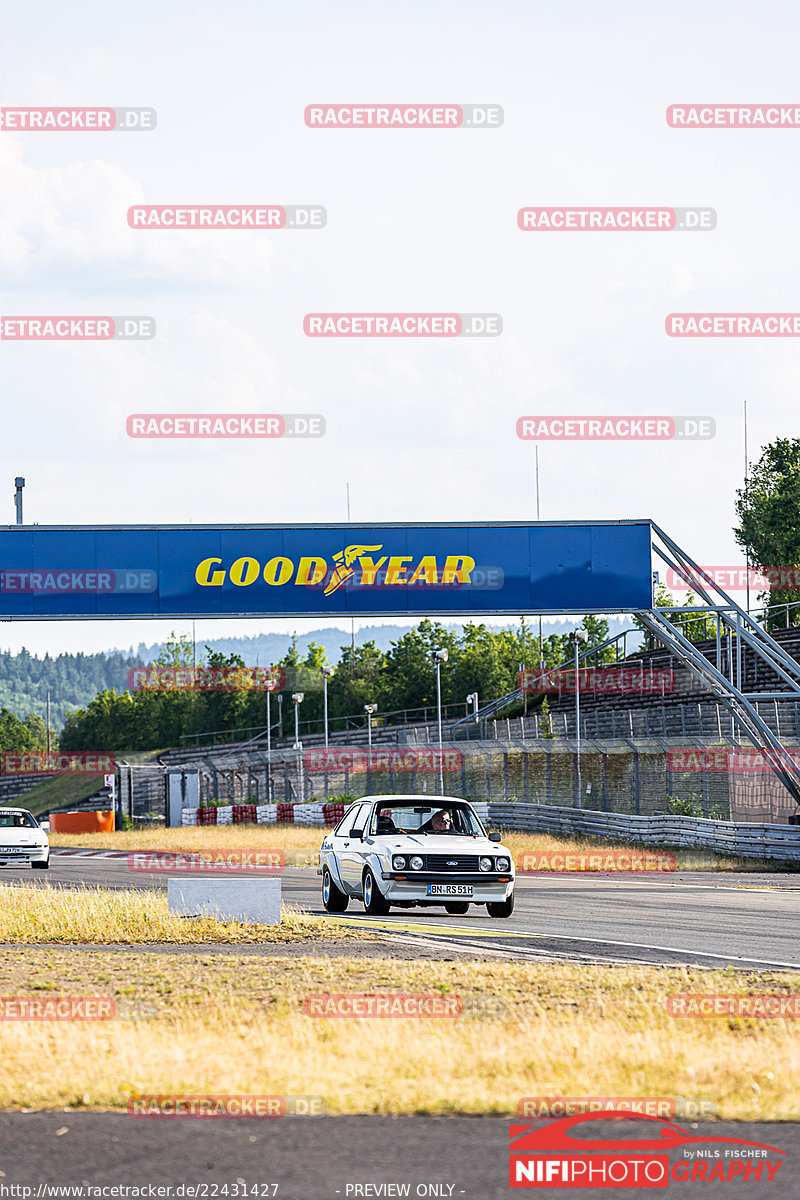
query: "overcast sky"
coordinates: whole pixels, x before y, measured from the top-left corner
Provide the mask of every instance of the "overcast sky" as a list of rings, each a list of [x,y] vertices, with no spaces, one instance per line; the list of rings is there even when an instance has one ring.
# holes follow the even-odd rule
[[[676,102],[800,102],[797,54],[800,14],[790,3],[608,4],[449,0],[395,3],[141,2],[133,6],[45,2],[5,9],[0,54],[3,105],[152,105],[159,127],[151,133],[0,133],[0,288],[3,314],[148,314],[158,325],[154,341],[74,344],[0,342],[4,418],[0,488],[10,524],[14,475],[25,475],[25,523],[313,522],[346,518],[345,482],[351,482],[352,520],[521,520],[535,517],[534,446],[516,439],[520,414],[708,414],[718,422],[713,442],[551,444],[540,447],[542,519],[654,518],[703,564],[739,563],[732,535],[735,490],[744,480],[743,404],[749,407],[751,460],[767,440],[796,434],[800,349],[796,339],[671,339],[663,328],[669,311],[800,311],[796,226],[800,180],[800,129],[683,131],[667,127],[665,109]],[[131,440],[125,418],[136,411],[320,412],[329,430],[322,440],[221,442]],[[715,232],[522,234],[515,217],[522,205],[711,205],[719,217]],[[505,332],[494,339],[310,339],[302,332],[303,315],[326,310],[500,312]],[[505,109],[503,128],[488,130],[314,130],[303,125],[306,104],[351,102],[495,102]],[[323,204],[329,221],[321,231],[132,231],[125,210],[135,204]],[[177,623],[4,624],[0,645],[52,651],[155,641]],[[287,628],[287,622],[204,622],[203,635]]]

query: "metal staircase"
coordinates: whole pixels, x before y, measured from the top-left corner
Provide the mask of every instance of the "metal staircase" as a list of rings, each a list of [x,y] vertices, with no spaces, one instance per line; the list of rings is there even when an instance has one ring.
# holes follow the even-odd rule
[[[763,626],[756,621],[720,587],[658,526],[651,523],[653,534],[652,549],[656,557],[685,580],[700,602],[692,608],[652,607],[634,614],[645,628],[691,673],[730,714],[733,730],[741,731],[761,752],[766,763],[800,806],[800,769],[777,735],[760,715],[754,701],[775,700],[800,700],[800,664],[772,638]],[[693,611],[716,623],[716,661],[709,660],[681,631],[676,622],[676,615],[685,616]],[[742,650],[745,645],[776,677],[776,691],[745,692],[743,688]],[[453,730],[487,719],[523,698],[526,689],[516,689],[448,727]],[[632,631],[625,631],[579,653],[578,664],[626,637]],[[574,667],[576,660],[572,657],[557,667],[541,672],[543,676]],[[726,643],[727,675],[723,670],[723,639]]]

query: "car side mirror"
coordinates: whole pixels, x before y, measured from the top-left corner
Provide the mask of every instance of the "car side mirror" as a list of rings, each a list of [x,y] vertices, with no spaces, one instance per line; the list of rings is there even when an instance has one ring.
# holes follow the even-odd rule
[[[363,828],[357,828],[352,830],[350,835],[352,839],[359,840],[363,840],[363,836],[364,832]]]
[[[497,843],[500,843],[502,840],[502,835],[499,833],[490,832],[488,836],[490,841]]]

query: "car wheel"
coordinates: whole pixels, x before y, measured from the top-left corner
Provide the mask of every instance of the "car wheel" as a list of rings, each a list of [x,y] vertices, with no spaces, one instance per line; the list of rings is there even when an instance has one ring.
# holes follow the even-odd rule
[[[41,862],[32,862],[32,868],[37,869],[41,869],[45,870],[49,869],[50,865],[50,858],[48,854],[47,859]]]
[[[445,904],[445,908],[448,914],[455,915],[463,915],[467,913],[469,908],[468,902],[454,902]]]
[[[390,906],[378,888],[371,870],[367,869],[364,875],[363,884],[363,899],[365,911],[370,915],[384,915],[389,912]]]
[[[326,911],[332,913],[344,912],[348,908],[349,897],[339,889],[332,879],[329,869],[325,867],[323,875],[322,896],[323,905]]]
[[[505,900],[501,902],[487,902],[487,909],[489,916],[495,918],[505,918],[510,917],[514,909],[514,892],[512,891],[509,897]]]

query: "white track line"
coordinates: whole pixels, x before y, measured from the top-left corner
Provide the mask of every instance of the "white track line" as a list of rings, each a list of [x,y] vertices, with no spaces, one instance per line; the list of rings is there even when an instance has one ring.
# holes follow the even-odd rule
[[[520,938],[535,938],[545,940],[559,940],[570,942],[648,950],[680,955],[694,955],[700,958],[708,958],[730,963],[736,962],[769,967],[780,967],[800,971],[800,963],[777,962],[763,958],[752,959],[739,955],[723,955],[696,949],[692,950],[641,943],[611,940],[601,937],[589,938],[566,934],[527,933],[512,931],[505,935],[497,931],[475,926],[474,932],[491,934],[496,937],[509,936]],[[433,930],[441,927],[418,921],[414,923]],[[454,934],[443,934],[439,936],[455,938],[462,935]],[[360,920],[355,916],[352,920],[359,924]],[[470,931],[465,931],[463,936],[468,937]]]

